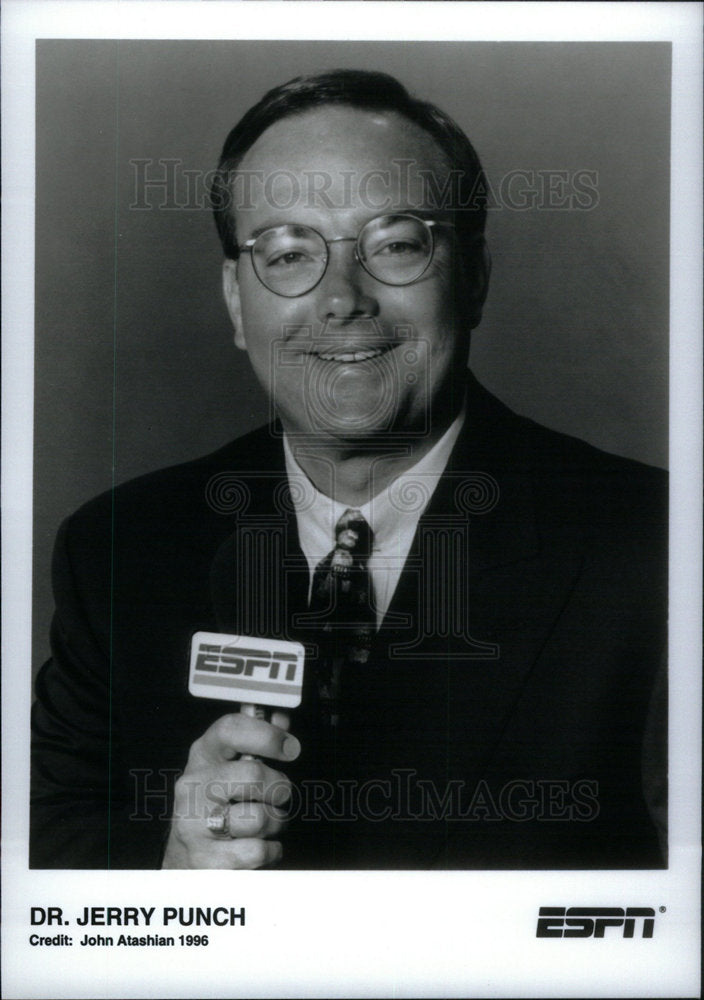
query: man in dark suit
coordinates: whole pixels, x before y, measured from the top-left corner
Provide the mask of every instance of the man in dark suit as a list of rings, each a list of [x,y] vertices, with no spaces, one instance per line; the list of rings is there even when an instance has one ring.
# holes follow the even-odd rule
[[[666,606],[666,489],[661,472],[604,453],[517,416],[488,394],[467,370],[470,331],[478,324],[488,284],[483,174],[472,145],[452,121],[382,74],[338,71],[278,87],[248,112],[227,138],[212,196],[225,255],[224,292],[236,336],[275,407],[275,421],[210,457],[136,480],[92,502],[62,526],[55,557],[54,655],[36,682],[33,866],[232,868],[277,864],[302,868],[656,867],[664,864],[664,689],[660,670]],[[308,651],[303,703],[294,713],[254,719],[218,702],[192,698],[186,689],[189,639],[198,630],[304,642]]]

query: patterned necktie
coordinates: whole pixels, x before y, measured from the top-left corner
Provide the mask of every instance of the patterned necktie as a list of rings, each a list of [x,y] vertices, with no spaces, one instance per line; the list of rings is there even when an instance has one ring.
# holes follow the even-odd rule
[[[346,509],[335,526],[335,547],[317,566],[314,575],[310,606],[318,615],[316,631],[320,647],[318,675],[318,688],[324,723],[335,727],[338,723],[340,690],[344,665],[362,664],[368,661],[376,624],[376,616],[372,604],[372,583],[367,563],[372,548],[373,534],[369,525],[358,510]]]

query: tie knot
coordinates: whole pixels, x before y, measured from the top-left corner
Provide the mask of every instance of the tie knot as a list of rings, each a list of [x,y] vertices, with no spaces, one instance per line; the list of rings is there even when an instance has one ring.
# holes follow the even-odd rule
[[[372,545],[372,529],[359,510],[349,508],[340,517],[335,527],[335,548],[344,550],[355,556],[366,557],[370,556]]]

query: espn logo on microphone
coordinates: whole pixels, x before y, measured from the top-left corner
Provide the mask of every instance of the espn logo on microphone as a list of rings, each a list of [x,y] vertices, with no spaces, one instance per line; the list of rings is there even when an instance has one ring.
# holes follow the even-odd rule
[[[300,643],[208,632],[196,632],[192,638],[190,659],[189,692],[194,696],[295,709],[301,702],[303,674],[304,648]]]
[[[625,939],[637,936],[644,938],[652,938],[654,930],[655,910],[649,907],[630,907],[626,908],[614,907],[556,907],[542,906],[539,910],[536,933],[537,938],[604,938],[609,928],[623,928],[621,935]],[[640,934],[636,935],[636,928],[640,929]],[[613,930],[608,936],[615,936]]]

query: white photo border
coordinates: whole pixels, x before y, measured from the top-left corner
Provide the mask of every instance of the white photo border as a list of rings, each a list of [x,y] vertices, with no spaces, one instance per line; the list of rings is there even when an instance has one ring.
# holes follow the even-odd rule
[[[341,2],[229,2],[51,2],[8,0],[3,6],[2,66],[4,214],[3,227],[3,843],[3,995],[10,997],[141,997],[149,993],[166,997],[277,996],[610,996],[699,996],[701,717],[701,226],[701,4],[676,3],[545,4]],[[31,619],[34,219],[34,63],[36,38],[347,39],[393,40],[670,41],[673,47],[671,215],[670,436],[671,501],[670,708],[670,867],[665,871],[521,872],[248,872],[232,873],[229,886],[218,872],[46,872],[27,869]],[[208,948],[171,951],[166,962],[146,948],[116,956],[93,949],[40,949],[29,946],[29,906],[154,905],[195,906],[219,903],[247,909],[247,925],[217,936]],[[666,907],[651,941],[557,942],[535,940],[537,906],[563,899],[571,903]]]

